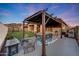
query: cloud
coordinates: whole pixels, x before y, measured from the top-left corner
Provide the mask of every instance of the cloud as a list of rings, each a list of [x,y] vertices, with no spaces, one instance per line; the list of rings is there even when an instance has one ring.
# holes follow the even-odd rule
[[[54,6],[53,8],[54,10],[59,9],[59,6]]]
[[[18,7],[21,7],[19,8],[23,10],[21,11],[25,11],[24,12],[20,14],[29,16],[35,13],[40,10],[47,8],[48,4],[43,4],[39,3],[41,4],[30,4],[22,6],[19,5]]]
[[[49,7],[49,9],[54,10],[56,10],[60,9],[60,6],[56,5],[56,6],[51,5],[51,7]]]
[[[10,12],[4,9],[1,9],[0,7],[0,15],[3,16],[10,16],[12,14]]]
[[[61,18],[69,24],[75,26],[75,25],[79,25],[79,14],[78,7],[75,5],[71,5],[73,6],[69,9],[58,15],[56,15],[60,18]]]
[[[64,8],[67,9],[65,10],[60,14],[57,15],[58,17],[63,19],[66,23],[72,25],[70,24],[74,25],[78,25],[79,21],[78,18],[79,20],[79,16],[77,14],[79,13],[77,8],[79,7],[76,5],[70,5],[72,6],[68,9]],[[40,10],[45,8],[46,5],[44,4],[40,4],[36,6],[34,4],[30,4],[28,7],[24,7],[24,10],[25,8],[26,12],[20,14],[27,17],[35,13]],[[52,6],[54,5],[50,5],[49,10],[51,9],[52,10],[57,10],[61,11],[63,8],[62,8],[58,5]],[[66,5],[66,7],[67,7],[67,6]]]
[[[75,25],[79,25],[79,16],[77,16],[67,19],[65,19],[68,24],[75,26]]]
[[[69,8],[71,9],[68,9],[62,13],[56,16],[61,17],[62,17],[66,19],[67,18],[71,18],[78,15],[79,12],[78,7],[79,6],[73,5]]]
[[[48,12],[50,12],[50,15],[52,12],[56,12],[54,13],[55,15],[53,15],[63,19],[64,21],[66,21],[66,23],[70,23],[70,24],[78,24],[79,23],[79,20],[78,19],[79,19],[79,8],[78,9],[79,5],[76,4],[45,4],[44,3],[42,4],[40,3],[40,4],[33,4],[32,2],[31,4],[23,4],[23,3],[20,3],[20,4],[11,4],[8,6],[11,7],[12,9],[8,11],[6,8],[5,9],[2,9],[0,8],[0,18],[3,16],[4,19],[7,19],[7,17],[5,18],[5,16],[8,16],[9,18],[11,17],[10,21],[12,19],[18,17],[19,19],[21,19],[21,20],[24,19],[25,17],[27,17],[37,12],[38,11],[42,9],[48,8]],[[14,12],[17,12],[17,13],[14,13]],[[13,15],[14,17],[12,17]],[[65,7],[67,7],[65,8]],[[10,13],[10,12],[12,12]],[[11,15],[11,16],[10,15]],[[9,17],[10,16],[10,17]],[[17,19],[16,20],[17,20]]]
[[[37,12],[42,9],[44,8],[42,7],[38,7],[39,6],[41,5],[37,5],[37,7],[35,5],[30,4],[28,7],[24,7],[24,8],[26,11],[21,13],[22,16],[27,16],[27,17]]]

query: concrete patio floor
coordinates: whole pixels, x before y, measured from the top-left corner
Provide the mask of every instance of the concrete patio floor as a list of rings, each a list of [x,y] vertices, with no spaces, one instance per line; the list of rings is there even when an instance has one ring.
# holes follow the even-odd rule
[[[54,44],[50,44],[48,48],[47,46],[47,55],[52,56],[79,56],[79,48],[77,44],[75,39],[67,38],[64,38],[57,40]]]
[[[47,56],[79,56],[79,48],[77,44],[75,39],[74,39],[63,37],[62,39],[58,39],[53,43],[52,43],[47,46],[46,47],[46,52]],[[41,46],[36,46],[35,50],[32,52],[30,52],[26,54],[24,54],[22,48],[20,46],[19,50],[21,52],[15,55],[16,56],[41,56],[41,49],[42,51]]]

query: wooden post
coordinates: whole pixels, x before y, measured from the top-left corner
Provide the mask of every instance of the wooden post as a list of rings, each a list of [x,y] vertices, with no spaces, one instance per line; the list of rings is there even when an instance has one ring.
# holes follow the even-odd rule
[[[61,40],[62,38],[62,23],[61,25]]]
[[[24,38],[24,31],[25,33],[24,26],[25,26],[23,21],[23,40]]]
[[[45,43],[45,11],[43,11],[42,14],[42,56],[46,56],[46,52]]]

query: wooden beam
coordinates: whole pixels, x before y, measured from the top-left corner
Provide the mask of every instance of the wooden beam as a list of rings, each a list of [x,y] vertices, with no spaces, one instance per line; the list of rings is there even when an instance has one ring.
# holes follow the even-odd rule
[[[25,22],[30,19],[40,14],[41,14],[42,10],[39,11],[31,16],[30,16],[23,21],[24,22]]]
[[[46,52],[45,41],[45,11],[43,11],[42,14],[42,56],[46,56]]]
[[[45,23],[45,25],[46,25],[50,18],[49,17]]]
[[[50,18],[49,16],[47,20],[45,23],[45,25],[46,25]],[[53,13],[50,15],[52,18]]]
[[[46,15],[47,16],[52,19],[59,23],[62,23],[56,20],[55,19],[55,18],[51,16],[51,15],[46,12],[45,11]],[[52,13],[52,15],[53,15],[53,14]]]

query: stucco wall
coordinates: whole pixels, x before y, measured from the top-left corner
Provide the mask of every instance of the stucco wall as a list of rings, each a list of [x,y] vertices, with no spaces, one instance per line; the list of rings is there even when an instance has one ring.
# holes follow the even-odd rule
[[[67,32],[68,26],[66,26],[66,25],[62,23],[62,30],[63,32]]]
[[[6,34],[7,36],[8,29],[9,28],[0,23],[0,51],[5,40]]]
[[[49,31],[49,28],[46,28],[46,31],[52,32],[53,36],[56,36],[56,33],[55,33],[57,30],[57,34],[60,38],[61,34],[61,27],[52,27],[51,29],[53,30]],[[37,31],[37,24],[28,24],[28,31],[38,32]],[[42,25],[40,25],[40,29],[39,27],[40,32],[42,32]],[[30,25],[33,25],[33,29],[30,28]]]
[[[59,36],[60,38],[61,34],[61,28],[59,27],[52,27],[51,29],[53,30],[49,32],[52,32],[53,36]],[[47,27],[47,31],[50,31],[48,29]],[[56,32],[57,32],[57,33],[56,34]]]

